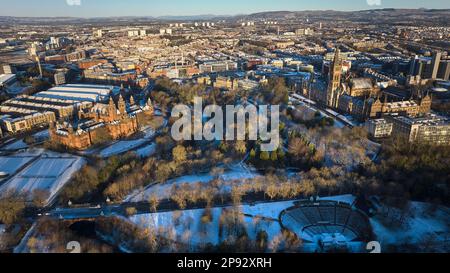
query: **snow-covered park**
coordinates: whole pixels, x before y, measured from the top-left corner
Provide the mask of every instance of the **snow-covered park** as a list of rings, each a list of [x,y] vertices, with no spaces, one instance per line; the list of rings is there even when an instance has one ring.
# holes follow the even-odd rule
[[[135,140],[131,140],[127,141],[128,140],[119,141],[104,149],[100,152],[100,155],[104,158],[110,157],[114,155],[116,155],[127,152],[128,151],[133,150],[144,144],[148,140],[144,139],[139,139]]]
[[[131,221],[140,227],[153,230],[160,232],[169,238],[188,246],[193,251],[209,243],[213,245],[218,245],[230,236],[227,231],[222,229],[221,218],[226,217],[234,208],[228,207],[226,208],[212,208],[209,213],[209,220],[205,222],[201,220],[206,213],[205,209],[201,209],[158,213],[137,215],[130,217]],[[248,237],[252,240],[256,240],[257,234],[261,231],[265,231],[268,236],[268,242],[275,241],[276,237],[281,235],[281,227],[277,219],[280,212],[284,209],[293,205],[293,201],[269,203],[258,204],[253,206],[247,205],[240,206],[236,208],[241,216],[242,222]],[[269,248],[274,247],[269,244]]]
[[[282,211],[295,205],[296,200],[276,202],[260,203],[252,205],[243,205],[235,207],[217,207],[209,210],[201,209],[153,213],[130,216],[129,220],[142,228],[154,231],[170,239],[188,246],[193,251],[207,244],[217,245],[224,241],[229,236],[223,226],[224,217],[230,217],[229,213],[233,211],[237,212],[249,238],[255,240],[258,233],[263,230],[267,233],[268,251],[279,250],[282,230],[278,218]],[[386,225],[380,216],[369,218],[374,234],[374,239],[380,243],[382,252],[386,252],[389,246],[399,246],[405,243],[416,244],[421,247],[428,238],[434,238],[434,251],[445,251],[446,245],[448,251],[448,242],[450,238],[449,209],[444,207],[437,208],[433,214],[428,213],[429,204],[418,202],[411,202],[403,227],[396,228]],[[355,196],[351,195],[339,195],[341,196],[322,197],[321,200],[337,201],[352,204],[355,200]],[[366,252],[366,245],[362,242],[348,242],[347,248],[353,252]],[[304,242],[299,250],[303,252],[313,252],[318,249],[316,244]],[[208,221],[204,221],[205,215],[209,215]]]
[[[439,206],[433,206],[429,204],[421,202],[411,202],[403,213],[397,210],[391,208],[387,214],[388,216],[379,215],[370,219],[373,231],[381,245],[382,246],[390,245],[415,244],[423,247],[427,244],[434,244],[435,251],[448,251],[450,248],[449,244],[450,238],[450,208]],[[390,224],[391,218],[398,218],[402,213],[403,215],[402,225],[394,225]]]
[[[137,139],[131,140],[123,140],[117,141],[105,148],[99,152],[100,156],[104,158],[110,157],[114,155],[118,155],[130,151],[135,151],[139,156],[144,157],[149,156],[155,152],[156,145],[150,142],[147,146],[143,146],[151,141],[155,135],[155,131],[152,128],[148,127],[141,130],[143,136]]]
[[[170,199],[172,188],[176,186],[180,187],[186,184],[193,185],[197,183],[206,184],[210,184],[216,179],[220,181],[220,185],[218,185],[222,193],[229,193],[237,180],[243,181],[244,180],[253,178],[259,174],[246,169],[241,166],[216,175],[212,173],[187,175],[167,181],[165,183],[148,186],[144,191],[139,192],[135,192],[126,198],[126,201],[131,202],[147,201],[152,196],[156,196],[159,200]]]
[[[139,227],[160,232],[171,239],[189,246],[194,252],[197,248],[208,244],[217,245],[224,241],[229,236],[220,223],[226,218],[231,218],[227,214],[235,210],[240,216],[241,222],[245,228],[245,232],[251,240],[255,240],[259,232],[264,231],[267,233],[268,251],[273,251],[278,249],[280,241],[282,237],[282,230],[279,220],[279,216],[282,211],[295,205],[296,200],[288,201],[259,203],[252,205],[242,205],[235,207],[217,207],[209,210],[201,209],[144,214],[132,216],[129,219]],[[352,203],[356,197],[349,195],[343,195],[326,198],[322,200],[329,200]],[[207,212],[210,216],[208,221],[202,221]]]
[[[32,149],[26,152],[4,157],[0,157],[0,168],[2,172],[9,173],[10,177],[0,186],[0,194],[4,194],[12,192],[23,194],[31,200],[36,190],[42,191],[48,193],[46,197],[46,203],[50,202],[64,185],[68,182],[73,174],[77,171],[86,163],[84,158],[72,155],[56,153],[40,149]]]

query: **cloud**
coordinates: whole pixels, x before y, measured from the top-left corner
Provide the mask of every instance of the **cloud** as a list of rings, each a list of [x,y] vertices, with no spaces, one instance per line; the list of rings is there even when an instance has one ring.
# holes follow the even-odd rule
[[[371,6],[380,6],[382,3],[382,1],[380,0],[366,0],[368,5]]]

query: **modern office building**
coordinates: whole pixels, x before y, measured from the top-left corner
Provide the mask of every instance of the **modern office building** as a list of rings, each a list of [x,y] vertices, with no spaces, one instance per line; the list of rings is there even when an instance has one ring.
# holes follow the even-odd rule
[[[426,143],[438,145],[450,145],[450,120],[447,118],[431,114],[424,117],[416,118],[405,116],[395,115],[397,116],[386,116],[386,121],[393,124],[392,130],[392,134],[406,137],[409,141],[413,142]]]
[[[56,85],[62,85],[66,83],[66,74],[63,72],[56,72],[54,76],[54,80]]]
[[[437,77],[438,72],[440,64],[442,53],[440,52],[434,52],[432,57],[431,68],[431,74],[430,78],[432,79],[436,79]]]
[[[437,79],[440,79],[445,81],[449,81],[450,79],[450,60],[441,60],[438,71],[437,75]]]
[[[370,136],[374,138],[381,138],[390,137],[392,133],[393,124],[392,123],[385,121],[387,120],[382,118],[380,119],[372,119],[367,121],[366,125],[369,135]]]
[[[416,56],[411,62],[410,73],[411,76],[418,76],[422,79],[429,79],[434,80],[438,79],[445,80],[449,80],[450,74],[450,60],[442,60],[442,52],[434,52],[431,58],[429,57],[422,57],[420,58]]]

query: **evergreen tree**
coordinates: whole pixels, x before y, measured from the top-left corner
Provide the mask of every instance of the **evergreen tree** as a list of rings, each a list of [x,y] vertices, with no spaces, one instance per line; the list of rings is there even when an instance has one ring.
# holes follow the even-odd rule
[[[275,162],[276,161],[278,160],[277,152],[275,151],[271,152],[271,154],[270,159]]]
[[[270,159],[270,156],[268,152],[266,151],[262,151],[260,154],[260,159],[264,161],[266,161]]]

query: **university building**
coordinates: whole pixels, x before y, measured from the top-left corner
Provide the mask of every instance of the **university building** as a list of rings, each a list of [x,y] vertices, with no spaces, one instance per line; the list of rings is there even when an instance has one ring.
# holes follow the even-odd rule
[[[416,118],[404,116],[394,115],[386,117],[387,122],[392,123],[392,134],[406,137],[411,142],[426,143],[438,145],[450,145],[450,121],[446,118],[435,115],[428,115],[424,117]]]
[[[369,117],[372,118],[380,117],[386,114],[396,113],[413,117],[416,117],[430,112],[431,106],[432,101],[430,96],[426,95],[425,97],[419,100],[398,101],[394,102],[386,102],[382,103],[378,97],[370,106]]]
[[[409,142],[425,143],[437,145],[450,145],[450,119],[433,114],[427,114],[421,117],[404,116],[397,114],[391,114],[379,119],[371,119],[365,124],[369,134],[372,138],[383,138],[393,136],[398,136],[405,137]]]
[[[371,119],[367,121],[366,126],[368,132],[370,137],[377,138],[383,138],[390,137],[392,133],[393,128],[393,124],[389,122],[385,119],[381,118],[382,119]]]

